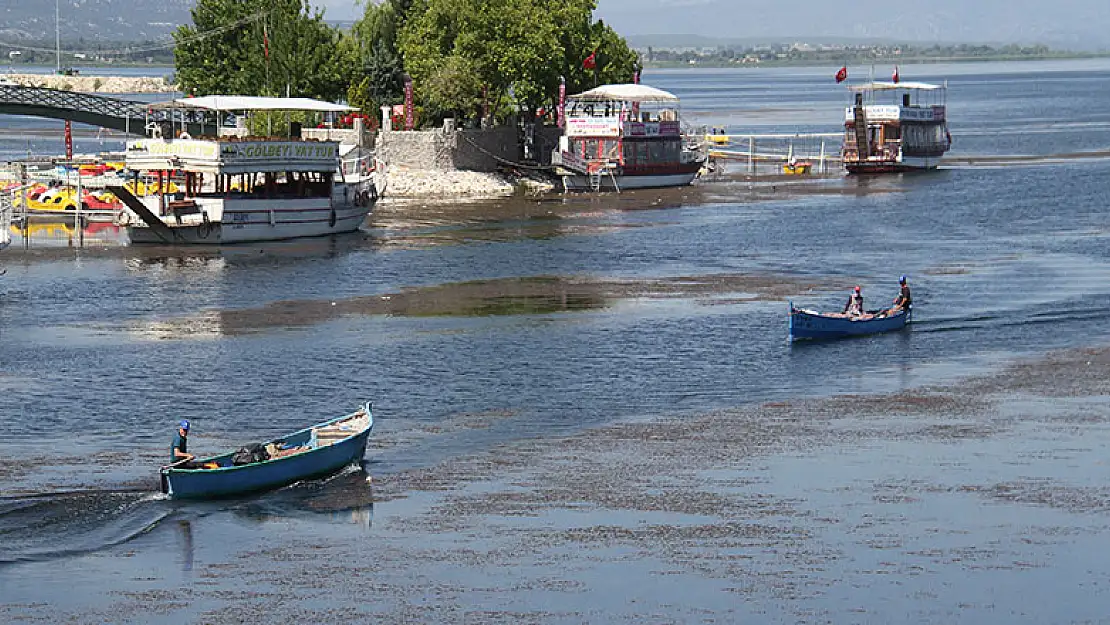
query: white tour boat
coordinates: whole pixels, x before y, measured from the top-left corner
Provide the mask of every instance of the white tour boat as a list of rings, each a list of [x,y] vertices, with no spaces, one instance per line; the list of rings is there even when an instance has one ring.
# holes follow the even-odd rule
[[[872,82],[848,87],[853,95],[853,104],[845,109],[845,130],[842,154],[845,167],[850,174],[899,172],[934,169],[951,146],[951,139],[946,122],[946,86],[917,82]]]
[[[682,132],[678,108],[678,97],[666,91],[640,84],[615,84],[600,86],[567,99],[564,133],[552,155],[552,162],[567,191],[592,191],[681,186],[691,184],[705,163],[708,150],[700,143],[690,143]]]
[[[128,208],[124,220],[132,243],[220,244],[288,239],[356,231],[364,221],[378,198],[368,157],[340,161],[340,143],[333,141],[304,140],[294,130],[284,137],[219,137],[159,136],[127,141],[126,168],[135,176],[154,183],[108,187]],[[302,98],[270,98],[235,96],[210,96],[175,100],[172,106],[220,113],[261,110],[348,111],[350,107]],[[139,187],[148,191],[144,196],[130,192]],[[173,135],[155,130],[152,134]]]

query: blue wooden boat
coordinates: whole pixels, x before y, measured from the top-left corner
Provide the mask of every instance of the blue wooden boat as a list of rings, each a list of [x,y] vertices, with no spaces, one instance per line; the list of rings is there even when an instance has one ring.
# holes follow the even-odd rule
[[[812,310],[797,308],[790,302],[789,331],[791,340],[816,339],[829,339],[880,333],[903,329],[912,319],[912,308],[891,313],[884,311],[870,311],[862,317],[850,317],[834,313],[820,313]]]
[[[327,476],[362,458],[373,424],[371,405],[369,401],[356,412],[320,423],[268,442],[265,446],[271,453],[271,458],[263,461],[237,465],[233,462],[236,451],[208,458],[196,460],[193,464],[212,468],[181,468],[170,465],[161,469],[162,492],[176,499],[225,497],[272,489],[303,480]]]

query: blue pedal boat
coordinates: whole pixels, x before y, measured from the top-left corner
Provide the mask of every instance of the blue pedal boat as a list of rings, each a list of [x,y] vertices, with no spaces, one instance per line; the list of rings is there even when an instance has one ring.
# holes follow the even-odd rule
[[[270,441],[266,447],[277,452],[274,457],[264,461],[238,465],[233,464],[233,452],[194,461],[199,465],[216,465],[216,468],[180,468],[170,465],[161,469],[161,491],[173,499],[194,499],[227,497],[273,489],[303,480],[328,476],[362,459],[373,426],[372,405],[368,402],[356,412],[329,420]]]
[[[904,329],[912,319],[912,308],[888,314],[884,311],[868,311],[867,315],[855,318],[833,313],[820,313],[812,310],[797,308],[790,302],[789,331],[791,340],[818,339],[830,339],[880,333]]]

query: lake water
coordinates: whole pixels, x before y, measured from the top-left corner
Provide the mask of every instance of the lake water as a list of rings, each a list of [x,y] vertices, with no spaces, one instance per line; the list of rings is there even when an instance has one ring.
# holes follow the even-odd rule
[[[1110,546],[1103,510],[1043,518],[1043,524],[1081,532],[1086,541],[1041,543],[1035,574],[958,561],[935,564],[934,589],[886,584],[882,597],[836,581],[882,565],[882,557],[851,570],[807,568],[825,590],[799,594],[749,588],[744,610],[733,612],[730,582],[658,552],[636,558],[616,544],[593,560],[570,547],[543,556],[568,563],[588,590],[524,590],[481,562],[401,572],[407,553],[483,551],[502,523],[529,523],[493,518],[460,535],[401,527],[441,505],[437,488],[415,488],[375,498],[360,471],[244,501],[181,505],[156,496],[157,476],[178,419],[192,419],[191,451],[212,452],[292,431],[374,400],[378,424],[365,460],[375,482],[404,483],[407,476],[523,445],[543,446],[599,428],[664,419],[690,419],[768,402],[886,394],[961,381],[1046,352],[1107,344],[1110,292],[1106,191],[1110,165],[1110,61],[904,66],[902,80],[948,81],[953,164],[930,174],[822,181],[806,191],[754,189],[737,177],[680,190],[579,198],[382,208],[364,231],[350,236],[223,249],[11,247],[0,255],[0,500],[0,618],[32,616],[142,622],[150,612],[112,612],[111,602],[157,605],[160,622],[216,621],[227,607],[313,606],[327,599],[276,579],[293,565],[270,565],[266,583],[219,577],[255,552],[275,549],[319,574],[325,563],[301,552],[301,539],[317,539],[378,573],[364,588],[381,590],[383,621],[463,621],[462,613],[420,612],[433,590],[445,601],[482,606],[482,623],[507,620],[501,607],[545,605],[547,622],[605,621],[607,606],[637,622],[746,618],[774,622],[938,622],[1093,622],[1105,617],[1105,566],[1081,556]],[[847,97],[828,67],[783,69],[647,71],[644,82],[676,92],[693,121],[741,132],[837,132]],[[908,274],[917,309],[912,331],[858,340],[792,347],[786,340],[786,302],[836,309],[856,283],[872,307],[895,296],[899,274]],[[757,463],[776,477],[751,489],[839,505],[831,481],[866,479],[866,471],[834,442],[810,456],[770,455]],[[979,474],[1007,473],[1005,453],[971,440],[937,447],[877,444],[862,456],[927,476],[958,457]],[[948,502],[958,523],[988,543],[1007,539],[999,511]],[[1054,576],[1094,583],[1092,594],[1069,598],[1065,619],[1029,579]],[[919,521],[942,513],[921,507],[890,527],[901,540],[922,539]],[[593,511],[590,526],[635,525],[649,517],[616,508]],[[938,615],[930,609],[969,578],[982,593]],[[500,554],[526,580],[548,579],[535,559]],[[338,621],[363,608],[346,598],[313,616]],[[1080,438],[1095,458],[1110,445],[1110,433],[1102,429]],[[546,523],[574,526],[579,510],[534,513]],[[461,592],[482,582],[508,585],[502,598]],[[482,490],[482,484],[461,475],[440,490]],[[47,121],[3,118],[6,129],[47,127]],[[6,133],[0,137],[0,158],[26,148]],[[1005,593],[991,607],[990,590],[1015,583],[1031,591]],[[1016,503],[1007,512],[1036,515],[1036,506]],[[56,149],[46,132],[34,150]],[[642,613],[615,596],[642,600]],[[1015,447],[1039,447],[1019,436]]]

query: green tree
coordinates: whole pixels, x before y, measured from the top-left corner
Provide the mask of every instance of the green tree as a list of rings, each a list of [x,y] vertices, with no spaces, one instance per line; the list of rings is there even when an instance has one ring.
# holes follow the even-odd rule
[[[418,97],[428,100],[432,81],[441,76],[450,58],[465,60],[495,102],[502,102],[502,116],[509,115],[519,106],[528,112],[556,100],[560,76],[566,77],[570,94],[593,86],[596,81],[628,82],[631,78],[637,57],[611,28],[592,19],[596,0],[416,0],[409,9],[397,40],[405,68],[414,80]],[[453,97],[458,98],[454,110],[466,110],[477,93],[465,94],[456,89]],[[582,62],[596,49],[599,66],[596,72],[583,69]]]
[[[293,95],[333,100],[345,91],[346,83],[341,62],[335,52],[339,39],[338,32],[324,23],[322,11],[312,8],[306,0],[199,0],[192,12],[193,25],[180,26],[174,34],[176,75],[183,89],[192,94]]]

